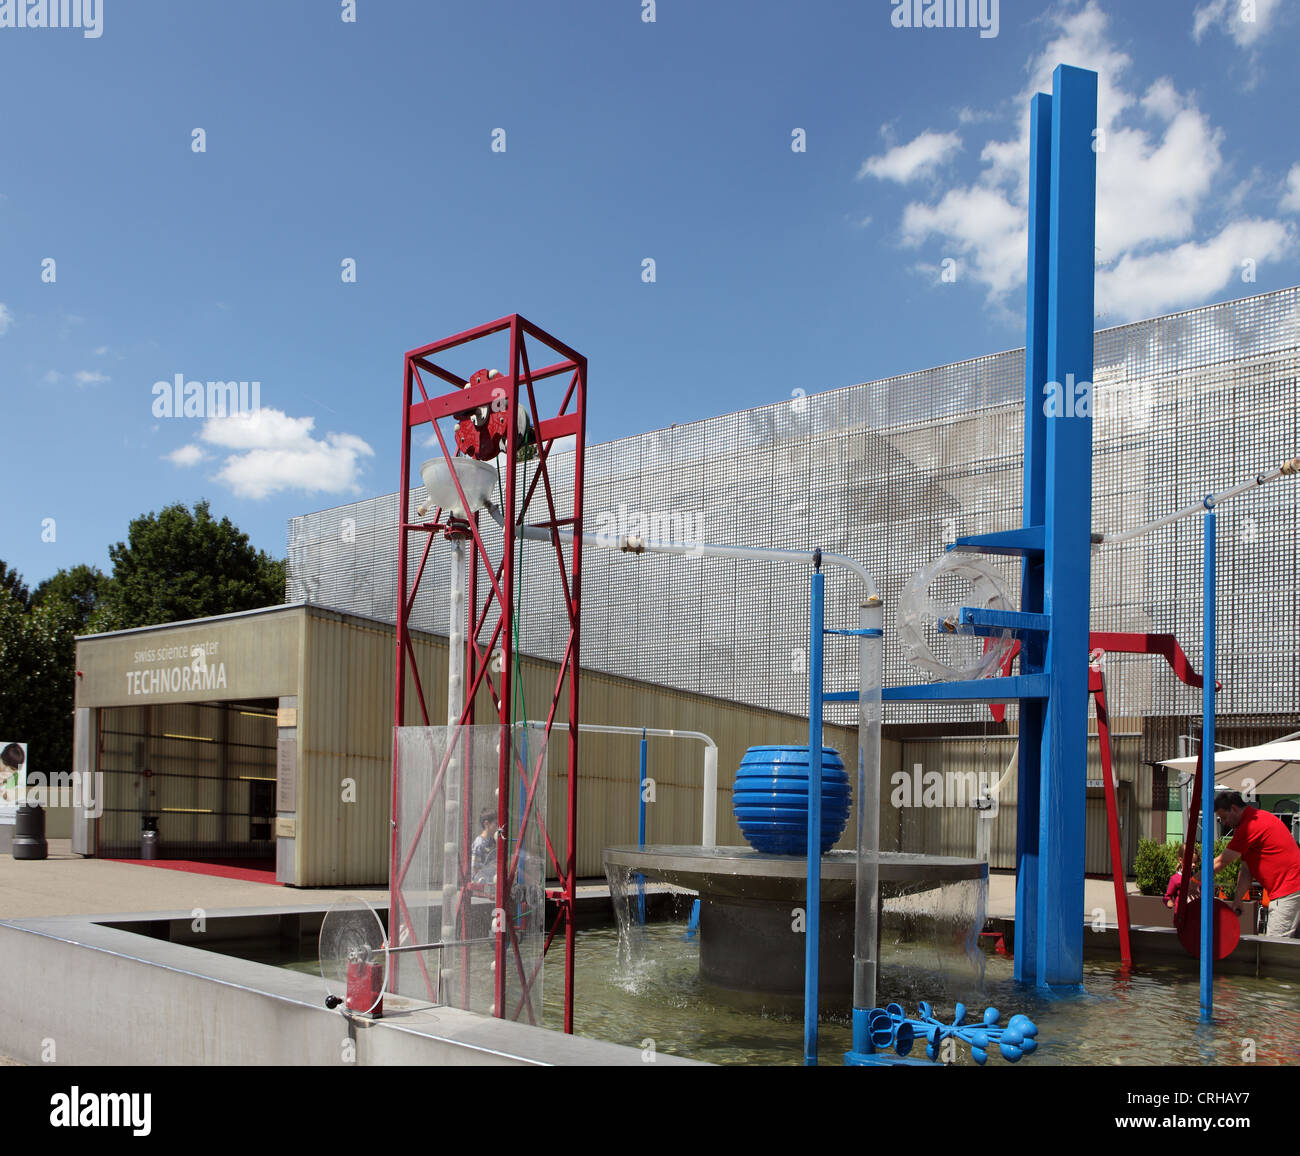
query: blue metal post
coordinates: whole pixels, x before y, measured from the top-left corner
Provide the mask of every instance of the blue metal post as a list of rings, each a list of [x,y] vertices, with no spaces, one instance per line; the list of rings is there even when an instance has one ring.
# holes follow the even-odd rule
[[[646,793],[645,788],[647,776],[647,739],[644,727],[640,743],[639,798],[638,847],[644,848],[646,835]],[[641,925],[645,925],[645,876],[639,872],[637,876],[638,900],[638,918]]]
[[[1039,809],[1036,977],[1038,987],[1079,987],[1082,982],[1091,531],[1093,318],[1094,302],[1097,74],[1086,70],[1058,65],[1053,78],[1046,374],[1055,397],[1045,422],[1044,610],[1053,621],[1044,658],[1051,685],[1043,719]],[[1026,402],[1043,405],[1049,399],[1035,398]]]
[[[1023,526],[1043,526],[1045,519],[1046,420],[1042,398],[1047,376],[1047,340],[1052,104],[1052,96],[1038,93],[1031,99],[1031,152],[1030,156],[1026,330],[1023,487]],[[1038,903],[1040,762],[1044,707],[1042,700],[1021,700],[1019,707],[1019,740],[1017,794],[1017,865],[1015,925],[1021,949],[1014,954],[1014,977],[1017,982],[1032,983],[1037,979],[1036,954]],[[1043,612],[1044,568],[1042,553],[1026,553],[1022,565],[1021,610],[1037,613]],[[1022,674],[1043,672],[1046,640],[1034,635],[1023,640],[1019,667]]]
[[[1202,752],[1202,851],[1200,965],[1200,1021],[1210,1022],[1213,1012],[1213,990],[1214,836],[1215,674],[1216,518],[1214,510],[1210,509],[1205,518],[1204,538],[1203,609],[1204,626]]]
[[[809,733],[807,853],[805,917],[806,950],[805,957],[804,1053],[806,1066],[816,1066],[818,1057],[821,818],[822,789],[823,703],[824,581],[818,556],[817,567],[812,576],[810,626],[810,710]]]

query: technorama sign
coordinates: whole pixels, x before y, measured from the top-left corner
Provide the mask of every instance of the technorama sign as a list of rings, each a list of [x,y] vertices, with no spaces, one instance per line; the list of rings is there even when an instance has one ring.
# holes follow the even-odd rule
[[[136,668],[125,671],[127,695],[131,696],[227,689],[226,664],[218,659],[219,642],[211,641],[203,644],[154,648],[135,651]]]

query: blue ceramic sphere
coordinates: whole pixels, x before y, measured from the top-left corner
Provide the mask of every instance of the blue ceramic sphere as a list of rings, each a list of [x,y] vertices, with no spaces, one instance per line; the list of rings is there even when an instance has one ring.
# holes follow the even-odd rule
[[[809,746],[755,746],[748,749],[736,774],[733,792],[733,811],[744,837],[758,852],[807,855]],[[848,775],[840,754],[832,748],[822,747],[822,803],[820,852],[824,854],[837,842],[847,825],[851,796]]]

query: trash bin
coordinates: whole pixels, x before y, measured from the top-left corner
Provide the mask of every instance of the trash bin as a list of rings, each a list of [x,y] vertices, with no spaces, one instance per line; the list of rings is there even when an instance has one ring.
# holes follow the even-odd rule
[[[157,829],[157,816],[145,815],[142,821],[141,844],[141,860],[154,860],[158,859],[159,843],[159,833]]]
[[[12,853],[14,860],[45,860],[48,856],[48,844],[45,836],[46,818],[43,807],[23,804],[17,808]]]

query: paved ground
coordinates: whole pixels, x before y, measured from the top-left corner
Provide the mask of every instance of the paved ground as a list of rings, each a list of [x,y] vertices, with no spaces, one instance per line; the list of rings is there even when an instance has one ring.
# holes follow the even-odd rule
[[[328,903],[342,891],[387,905],[386,888],[301,889],[81,857],[70,852],[70,840],[50,840],[47,861],[15,861],[10,855],[0,855],[0,920],[49,915],[93,914],[227,908]]]
[[[986,914],[990,917],[1015,917],[1015,877],[1013,873],[998,872],[990,875]],[[1095,879],[1089,878],[1084,880],[1084,907],[1081,913],[1083,918],[1091,920],[1095,909],[1099,907],[1105,910],[1107,923],[1116,923],[1116,906],[1113,880],[1107,879]],[[1131,894],[1136,892],[1136,885],[1130,884],[1128,889]]]
[[[137,911],[185,910],[200,907],[208,910],[261,906],[292,906],[302,903],[327,903],[341,891],[364,896],[372,902],[386,906],[388,896],[386,888],[299,889],[269,884],[248,882],[105,860],[85,859],[71,853],[68,840],[50,840],[50,858],[40,862],[18,861],[0,854],[0,920],[51,915],[121,913]],[[1011,873],[994,873],[990,879],[987,910],[990,917],[1014,916],[1015,879]],[[1083,916],[1090,918],[1094,907],[1104,908],[1108,922],[1115,922],[1114,885],[1108,880],[1086,879]],[[579,896],[596,895],[605,890],[603,879],[581,881]]]

